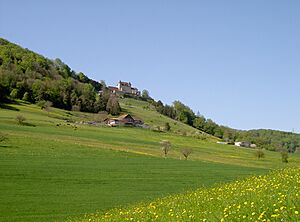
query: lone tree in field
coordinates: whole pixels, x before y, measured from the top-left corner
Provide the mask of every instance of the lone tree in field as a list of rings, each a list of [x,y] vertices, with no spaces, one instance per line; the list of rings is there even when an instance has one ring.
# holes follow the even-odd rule
[[[166,159],[166,157],[171,148],[171,143],[167,140],[163,140],[159,143],[161,144],[161,148]]]
[[[16,120],[19,125],[23,125],[26,119],[25,117],[21,115],[17,115],[16,118]]]
[[[257,151],[256,149],[255,156],[258,158],[256,159],[264,158],[265,157],[265,153],[260,149],[258,149]]]
[[[181,152],[185,158],[186,161],[188,157],[192,152],[192,149],[190,148],[185,148],[181,150]]]
[[[281,154],[282,162],[284,163],[288,163],[288,155],[287,151],[282,151]]]

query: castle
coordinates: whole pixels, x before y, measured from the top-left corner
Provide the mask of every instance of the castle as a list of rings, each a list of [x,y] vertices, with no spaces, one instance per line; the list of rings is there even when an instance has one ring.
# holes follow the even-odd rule
[[[119,81],[116,87],[110,86],[108,86],[108,89],[113,93],[119,95],[123,95],[125,94],[138,96],[140,95],[140,91],[136,88],[132,87],[131,83],[129,82],[125,82]]]

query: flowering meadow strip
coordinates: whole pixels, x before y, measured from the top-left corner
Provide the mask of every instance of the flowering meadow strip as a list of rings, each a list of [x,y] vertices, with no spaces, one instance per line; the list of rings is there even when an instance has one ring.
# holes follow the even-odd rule
[[[263,176],[253,176],[240,181],[224,184],[211,188],[202,188],[195,191],[162,198],[150,203],[137,205],[135,207],[119,209],[114,209],[106,213],[98,213],[91,215],[86,215],[84,219],[76,220],[81,222],[94,221],[163,221],[219,221],[223,222],[228,221],[277,221],[300,222],[300,168],[286,168],[286,169],[275,171]]]

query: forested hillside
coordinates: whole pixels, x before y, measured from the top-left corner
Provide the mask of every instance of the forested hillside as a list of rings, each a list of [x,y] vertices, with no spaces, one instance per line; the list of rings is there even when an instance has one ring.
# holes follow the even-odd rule
[[[50,101],[56,107],[71,110],[69,109],[91,112],[97,112],[101,110],[105,110],[109,95],[100,97],[97,92],[102,89],[102,85],[98,82],[90,79],[82,73],[77,73],[59,59],[51,60],[29,50],[9,42],[7,40],[0,38],[0,96],[2,101],[9,97],[15,99],[22,99],[29,102],[35,103],[43,101]]]

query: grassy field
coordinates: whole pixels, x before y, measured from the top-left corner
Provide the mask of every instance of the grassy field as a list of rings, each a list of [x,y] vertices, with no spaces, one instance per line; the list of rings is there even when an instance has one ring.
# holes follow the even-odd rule
[[[296,222],[300,221],[300,168],[292,168],[273,172],[265,176],[251,177],[243,180],[216,186],[212,188],[204,188],[194,191],[162,198],[150,203],[137,205],[133,207],[127,208],[115,209],[105,213],[89,215],[82,219],[72,220],[77,222],[118,221],[192,221],[219,221],[223,222],[242,221],[283,221]]]
[[[161,133],[148,130],[122,127],[117,128],[99,127],[65,122],[70,120],[79,122],[83,120],[94,120],[102,117],[97,114],[70,112],[52,108],[50,112],[43,111],[36,106],[22,103],[8,106],[0,110],[0,132],[7,136],[8,140],[0,144],[0,190],[1,194],[0,209],[0,221],[62,221],[70,217],[79,217],[85,214],[100,211],[105,211],[118,206],[125,206],[142,201],[147,201],[170,194],[191,190],[203,186],[210,186],[216,183],[231,181],[248,175],[266,173],[269,169],[284,167],[278,153],[266,152],[266,158],[258,161],[254,156],[254,150],[238,148],[231,146],[215,144],[214,139],[201,140],[172,133]],[[172,149],[167,159],[162,158],[159,142],[163,139],[169,139],[172,144]],[[180,149],[185,147],[193,148],[193,152],[188,161],[181,160]],[[296,165],[300,163],[299,155],[292,155],[288,165]],[[23,115],[26,119],[26,125],[18,125],[15,120],[17,115]],[[146,117],[151,121],[152,111]]]

